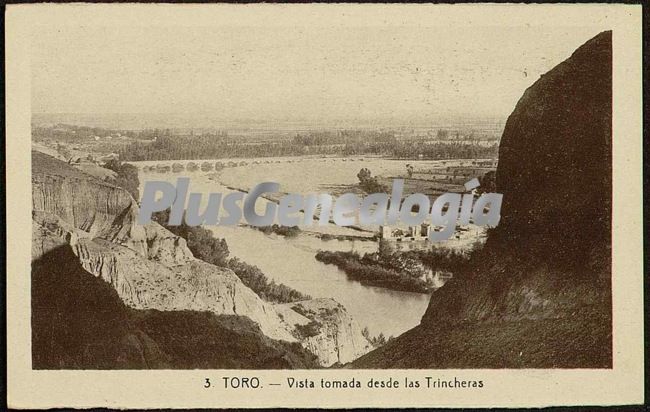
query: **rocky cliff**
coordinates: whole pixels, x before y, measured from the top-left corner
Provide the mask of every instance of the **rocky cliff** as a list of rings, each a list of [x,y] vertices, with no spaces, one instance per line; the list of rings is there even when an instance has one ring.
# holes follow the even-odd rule
[[[134,213],[132,203],[110,203],[110,200],[121,199],[120,189],[98,185],[94,191],[88,189],[93,183],[87,180],[77,185],[55,184],[56,192],[43,183],[40,175],[34,175],[39,184],[35,185],[34,194],[33,231],[34,259],[50,250],[39,245],[50,244],[56,246],[62,239],[69,243],[85,270],[110,284],[127,306],[139,309],[180,310],[205,310],[221,315],[239,315],[248,317],[259,324],[261,329],[267,336],[288,341],[296,341],[290,329],[278,316],[272,305],[261,300],[255,293],[245,286],[232,271],[212,265],[193,258],[182,239],[153,224],[146,230],[141,227],[122,229],[121,224],[132,224],[124,217]],[[92,206],[86,208],[74,207],[72,212],[61,211],[63,215],[80,226],[70,224],[53,212],[60,210],[61,203],[74,204],[76,193],[95,193],[96,200],[106,196],[106,203],[95,200],[107,206],[96,215],[88,211]],[[48,199],[42,203],[35,203],[44,198]],[[78,209],[81,216],[74,215]],[[47,209],[38,209],[43,204]],[[129,234],[137,236],[135,240]],[[148,239],[147,234],[154,234]],[[47,195],[40,197],[41,192]],[[118,243],[107,239],[115,239]]]
[[[320,298],[280,305],[276,306],[283,319],[296,326],[296,336],[310,352],[315,354],[324,366],[343,365],[356,359],[372,349],[370,342],[361,334],[361,329],[355,320],[350,316],[342,305],[332,299],[324,299]]]
[[[510,248],[529,249],[533,241],[538,257],[553,261],[555,265],[577,272],[581,271],[590,276],[610,276],[609,259],[601,259],[610,243],[611,219],[612,143],[612,62],[611,31],[600,34],[575,51],[572,56],[545,74],[525,92],[507,121],[501,141],[496,179],[498,191],[504,194],[502,212],[503,218],[499,228],[500,242]]]
[[[32,151],[32,199],[33,211],[52,215],[91,238],[100,238],[126,247],[146,258],[161,261],[168,264],[181,264],[187,262],[193,258],[183,239],[175,236],[154,223],[144,226],[136,224],[137,204],[125,190],[87,175],[68,165],[43,153]]]
[[[167,311],[207,311],[220,316],[234,315],[248,318],[256,324],[263,334],[273,339],[295,343],[301,335],[296,332],[297,325],[309,320],[296,313],[297,321],[288,322],[279,315],[275,306],[262,300],[229,269],[218,267],[194,258],[184,240],[154,222],[144,226],[136,224],[137,204],[126,191],[86,175],[64,163],[38,152],[33,152],[32,160],[33,204],[33,232],[32,251],[34,261],[62,245],[69,245],[84,270],[111,285],[125,304],[133,309]],[[333,349],[346,354],[345,360],[353,360],[348,355],[353,353],[359,356],[367,351],[360,351],[358,341],[346,339],[350,334],[329,334],[318,341],[302,339],[301,344],[317,355],[323,356],[318,362],[325,367],[333,363],[329,352]],[[331,332],[337,328],[348,331],[349,319],[342,315],[340,325],[332,321],[328,323]]]
[[[353,367],[481,367],[492,368],[515,367],[611,367],[611,259],[610,255],[611,205],[611,58],[611,32],[603,32],[573,52],[571,57],[538,79],[523,95],[508,119],[501,142],[497,172],[497,191],[504,195],[500,226],[490,233],[485,248],[474,256],[472,269],[457,274],[442,288],[433,293],[429,306],[419,326],[353,363]]]
[[[198,368],[267,369],[290,368],[312,368],[318,366],[316,358],[299,344],[273,340],[265,336],[254,322],[240,316],[216,315],[210,312],[138,310],[127,307],[109,284],[84,270],[69,245],[63,244],[48,251],[32,263],[32,364],[34,369],[116,369],[175,368],[194,369]]]

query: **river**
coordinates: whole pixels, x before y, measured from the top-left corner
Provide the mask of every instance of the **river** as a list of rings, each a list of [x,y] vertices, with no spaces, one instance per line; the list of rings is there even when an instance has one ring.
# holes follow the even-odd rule
[[[301,234],[293,239],[273,234],[267,235],[255,229],[243,226],[206,226],[218,237],[226,239],[232,257],[237,257],[246,262],[257,266],[271,279],[278,283],[282,283],[310,296],[332,298],[343,305],[362,327],[367,327],[372,335],[383,333],[386,337],[399,335],[417,325],[429,302],[429,295],[417,293],[404,292],[363,285],[356,281],[348,280],[346,274],[333,265],[326,265],[316,260],[315,255],[318,250],[371,252],[376,250],[377,242],[364,240],[324,240],[308,234]],[[141,189],[146,181],[155,180],[168,181],[174,183],[179,176],[190,177],[190,192],[204,193],[203,200],[207,200],[207,193],[228,193],[232,191],[209,177],[209,173],[198,171],[194,172],[168,173],[144,172],[140,166],[139,176]],[[133,162],[138,166],[155,164],[157,162]],[[265,199],[259,199],[260,210],[263,210]]]

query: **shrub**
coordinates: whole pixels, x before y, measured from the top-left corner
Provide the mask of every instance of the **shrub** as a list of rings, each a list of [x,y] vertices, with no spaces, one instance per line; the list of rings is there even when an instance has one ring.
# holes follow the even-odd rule
[[[434,289],[432,284],[424,280],[419,267],[417,271],[401,270],[397,270],[389,265],[377,260],[376,254],[367,254],[361,257],[355,252],[341,252],[319,251],[316,255],[316,259],[327,264],[333,264],[346,273],[350,279],[359,281],[363,284],[382,287],[395,290],[410,291],[415,292],[426,293]]]
[[[235,258],[228,259],[229,251],[226,240],[221,238],[215,238],[210,230],[197,226],[189,226],[183,221],[179,226],[167,226],[169,215],[169,209],[154,213],[153,220],[157,222],[175,234],[186,239],[188,247],[195,257],[217,266],[231,269],[240,279],[244,284],[266,301],[277,303],[289,303],[312,298],[283,284],[278,284],[271,280],[257,267]]]
[[[299,324],[295,324],[296,330],[298,334],[299,334],[301,338],[307,338],[317,336],[320,332],[322,326],[318,321],[312,320],[308,323],[303,325]]]
[[[274,233],[282,236],[289,237],[296,237],[301,231],[298,226],[293,226],[289,227],[285,226],[280,226],[276,224],[271,225],[273,226],[260,226],[256,228],[266,234]]]
[[[130,164],[120,162],[118,159],[113,158],[104,164],[103,167],[112,170],[116,173],[114,184],[125,189],[135,199],[139,199],[139,180],[137,167]]]

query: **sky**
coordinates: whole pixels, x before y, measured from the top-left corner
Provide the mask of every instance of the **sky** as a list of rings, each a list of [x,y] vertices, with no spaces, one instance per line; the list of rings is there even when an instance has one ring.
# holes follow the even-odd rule
[[[542,74],[571,55],[574,50],[598,32],[592,28],[570,27],[430,27],[377,25],[368,27],[165,27],[73,26],[41,27],[32,37],[32,112],[37,113],[135,113],[196,115],[200,114],[218,119],[253,119],[272,122],[313,121],[325,124],[341,121],[388,119],[397,121],[426,120],[441,116],[470,116],[506,118],[524,91]]]

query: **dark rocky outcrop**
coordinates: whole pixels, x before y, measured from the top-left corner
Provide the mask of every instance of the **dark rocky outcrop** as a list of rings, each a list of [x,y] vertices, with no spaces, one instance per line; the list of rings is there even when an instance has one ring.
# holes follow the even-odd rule
[[[135,368],[146,366],[166,366],[164,356],[156,344],[130,322],[127,309],[111,286],[86,272],[81,266],[68,245],[55,247],[33,262],[32,269],[32,345],[33,369],[55,369],[59,368],[92,369]]]
[[[583,271],[592,276],[609,273],[609,259],[598,259],[610,242],[612,159],[612,61],[611,32],[604,32],[592,39],[573,53],[571,57],[544,75],[524,93],[507,122],[501,141],[497,174],[497,189],[505,195],[502,210],[503,219],[499,227],[502,243],[513,249],[530,249],[533,240],[537,257],[553,261],[554,265],[577,271]]]
[[[611,157],[612,67],[611,32],[603,32],[575,51],[571,57],[544,75],[525,92],[507,121],[501,142],[497,172],[497,190],[504,195],[500,226],[490,232],[485,248],[474,256],[472,269],[455,275],[444,287],[433,293],[429,307],[418,327],[354,362],[352,367],[416,367],[425,368],[470,367],[500,368],[504,367],[565,368],[611,367]]]

